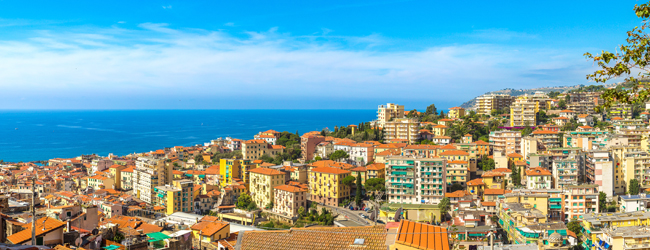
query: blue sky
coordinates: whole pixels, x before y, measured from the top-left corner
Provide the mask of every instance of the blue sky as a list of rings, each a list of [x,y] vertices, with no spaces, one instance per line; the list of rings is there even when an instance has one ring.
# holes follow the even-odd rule
[[[487,91],[502,89],[587,84],[584,76],[595,68],[583,58],[582,53],[613,49],[624,41],[626,31],[641,23],[632,10],[633,6],[644,2],[627,0],[611,1],[194,1],[23,1],[2,0],[0,8],[0,108],[7,109],[275,109],[311,108],[326,109],[374,109],[379,103],[394,102],[421,110],[431,103],[444,107],[456,106]]]

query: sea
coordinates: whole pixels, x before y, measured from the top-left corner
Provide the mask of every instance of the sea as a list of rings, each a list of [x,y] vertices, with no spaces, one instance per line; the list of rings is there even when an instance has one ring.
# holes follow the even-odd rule
[[[376,119],[376,110],[99,110],[71,110],[60,111],[42,110],[36,111],[0,110],[0,160],[10,162],[47,160],[53,158],[69,158],[87,154],[97,154],[104,157],[111,153],[118,155],[125,155],[136,152],[146,152],[167,147],[202,144],[221,137],[231,137],[241,139],[251,139],[259,132],[271,129],[278,131],[297,132],[301,134],[311,131],[320,131],[325,128],[333,130],[335,126],[346,126]]]

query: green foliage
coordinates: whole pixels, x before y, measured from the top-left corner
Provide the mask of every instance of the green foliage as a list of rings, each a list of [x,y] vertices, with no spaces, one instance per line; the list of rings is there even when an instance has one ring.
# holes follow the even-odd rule
[[[274,205],[275,204],[271,201],[272,202],[269,202],[265,208],[268,210],[268,209],[272,209]]]
[[[577,235],[581,234],[582,228],[580,224],[580,221],[573,219],[575,220],[571,220],[567,225],[567,229],[572,232],[576,234]]]
[[[483,136],[489,136],[489,131],[488,127],[477,123],[476,117],[466,117],[462,123],[454,123],[447,131],[447,136],[450,136],[453,141],[458,143],[465,134],[471,134],[474,140]]]
[[[640,191],[640,185],[638,180],[636,179],[631,179],[629,183],[628,193],[632,195],[638,195]]]
[[[585,52],[584,56],[598,65],[598,69],[593,73],[587,75],[587,79],[595,81],[597,83],[604,83],[608,80],[620,77],[627,77],[623,80],[629,87],[625,88],[607,89],[601,96],[604,100],[604,105],[596,109],[609,108],[613,104],[617,102],[632,104],[644,102],[648,99],[650,92],[647,87],[648,83],[641,80],[648,76],[648,65],[650,57],[650,38],[646,30],[649,26],[648,19],[650,16],[650,4],[634,5],[635,14],[642,19],[642,25],[634,27],[632,30],[627,32],[626,44],[620,46],[614,53],[605,51],[600,54],[594,55]]]
[[[558,103],[558,108],[561,109],[565,109],[567,108],[567,104],[565,100],[560,100]]]
[[[342,150],[336,150],[336,151],[331,154],[330,153],[329,159],[334,161],[338,161],[341,159],[345,159],[349,158],[349,157],[348,153]]]
[[[355,204],[356,202],[357,206],[361,206],[362,204],[362,193],[363,189],[361,177],[361,174],[358,174],[356,178],[356,189]]]
[[[383,178],[368,178],[364,184],[366,191],[370,192],[377,191],[385,191],[385,179]]]
[[[346,176],[346,177],[342,179],[342,184],[347,186],[351,187],[353,186],[355,182],[355,178],[353,176],[350,175]]]
[[[549,117],[544,110],[540,110],[536,115],[536,119],[539,125],[540,124],[545,124],[550,121]]]
[[[317,161],[323,160],[322,159],[322,157],[318,156],[317,156],[313,159]]]
[[[606,201],[606,197],[607,197],[606,193],[602,192],[599,192],[599,198],[598,196],[599,204],[599,211],[597,212],[602,212],[606,211],[606,205],[607,207]]]
[[[449,212],[450,208],[450,202],[449,198],[446,197],[441,200],[441,201],[438,205],[438,207],[440,210],[442,216],[444,216]]]
[[[203,157],[201,153],[197,154],[194,158],[195,164],[203,164],[204,162],[204,161]]]
[[[301,206],[300,206],[298,210],[298,213],[301,218],[305,216],[307,214],[305,213],[306,211],[305,207]]]
[[[484,171],[489,171],[495,169],[495,161],[491,158],[488,157],[484,155],[484,156],[481,157],[477,164],[479,169],[481,169]]]
[[[461,184],[455,183],[450,187],[451,192],[454,192],[460,190],[464,190],[464,188]]]
[[[268,163],[273,163],[274,159],[274,158],[266,154],[261,155],[258,159]]]
[[[436,115],[437,113],[437,107],[436,109],[435,104],[430,104],[432,105],[429,105],[424,113],[426,115]]]
[[[521,184],[521,176],[519,172],[519,168],[514,165],[515,164],[511,162],[510,167],[512,171],[511,177],[514,186],[520,186]]]
[[[121,243],[124,238],[125,238],[123,234],[121,232],[117,231],[114,236],[111,240],[115,242]]]
[[[547,94],[550,97],[548,98],[555,99],[559,94],[560,96],[560,92],[556,91],[552,91]]]
[[[236,150],[234,151],[214,154],[212,157],[212,161],[213,163],[217,163],[222,159],[240,159],[243,157],[242,154],[241,150]]]
[[[288,148],[294,145],[300,145],[301,140],[299,135],[285,131],[280,133],[280,137],[277,139],[276,144],[284,146]]]
[[[244,209],[249,211],[257,209],[257,205],[253,202],[251,197],[249,194],[245,193],[242,193],[237,200],[236,207],[240,209]]]

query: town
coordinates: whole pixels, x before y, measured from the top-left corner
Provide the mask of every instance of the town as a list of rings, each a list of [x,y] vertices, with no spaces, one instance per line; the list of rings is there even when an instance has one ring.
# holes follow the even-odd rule
[[[75,158],[58,158],[35,162],[1,163],[0,179],[3,189],[0,198],[0,242],[12,245],[44,246],[55,249],[278,249],[349,249],[359,247],[375,249],[639,249],[648,247],[650,236],[647,226],[650,222],[650,182],[648,124],[650,104],[618,104],[601,111],[603,86],[582,86],[564,93],[554,92],[519,95],[489,94],[478,97],[474,107],[439,110],[432,104],[425,110],[406,110],[404,106],[392,103],[378,106],[376,120],[304,133],[261,131],[248,139],[218,138],[202,145],[167,147],[153,151],[120,156],[83,155]]]

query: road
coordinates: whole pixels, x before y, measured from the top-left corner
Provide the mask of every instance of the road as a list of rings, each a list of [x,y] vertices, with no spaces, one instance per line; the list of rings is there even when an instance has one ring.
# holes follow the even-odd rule
[[[370,224],[367,220],[362,218],[359,214],[363,214],[369,215],[363,211],[354,211],[344,208],[325,205],[321,205],[319,206],[323,206],[336,213],[346,216],[350,220],[359,223],[363,225],[370,225]]]

